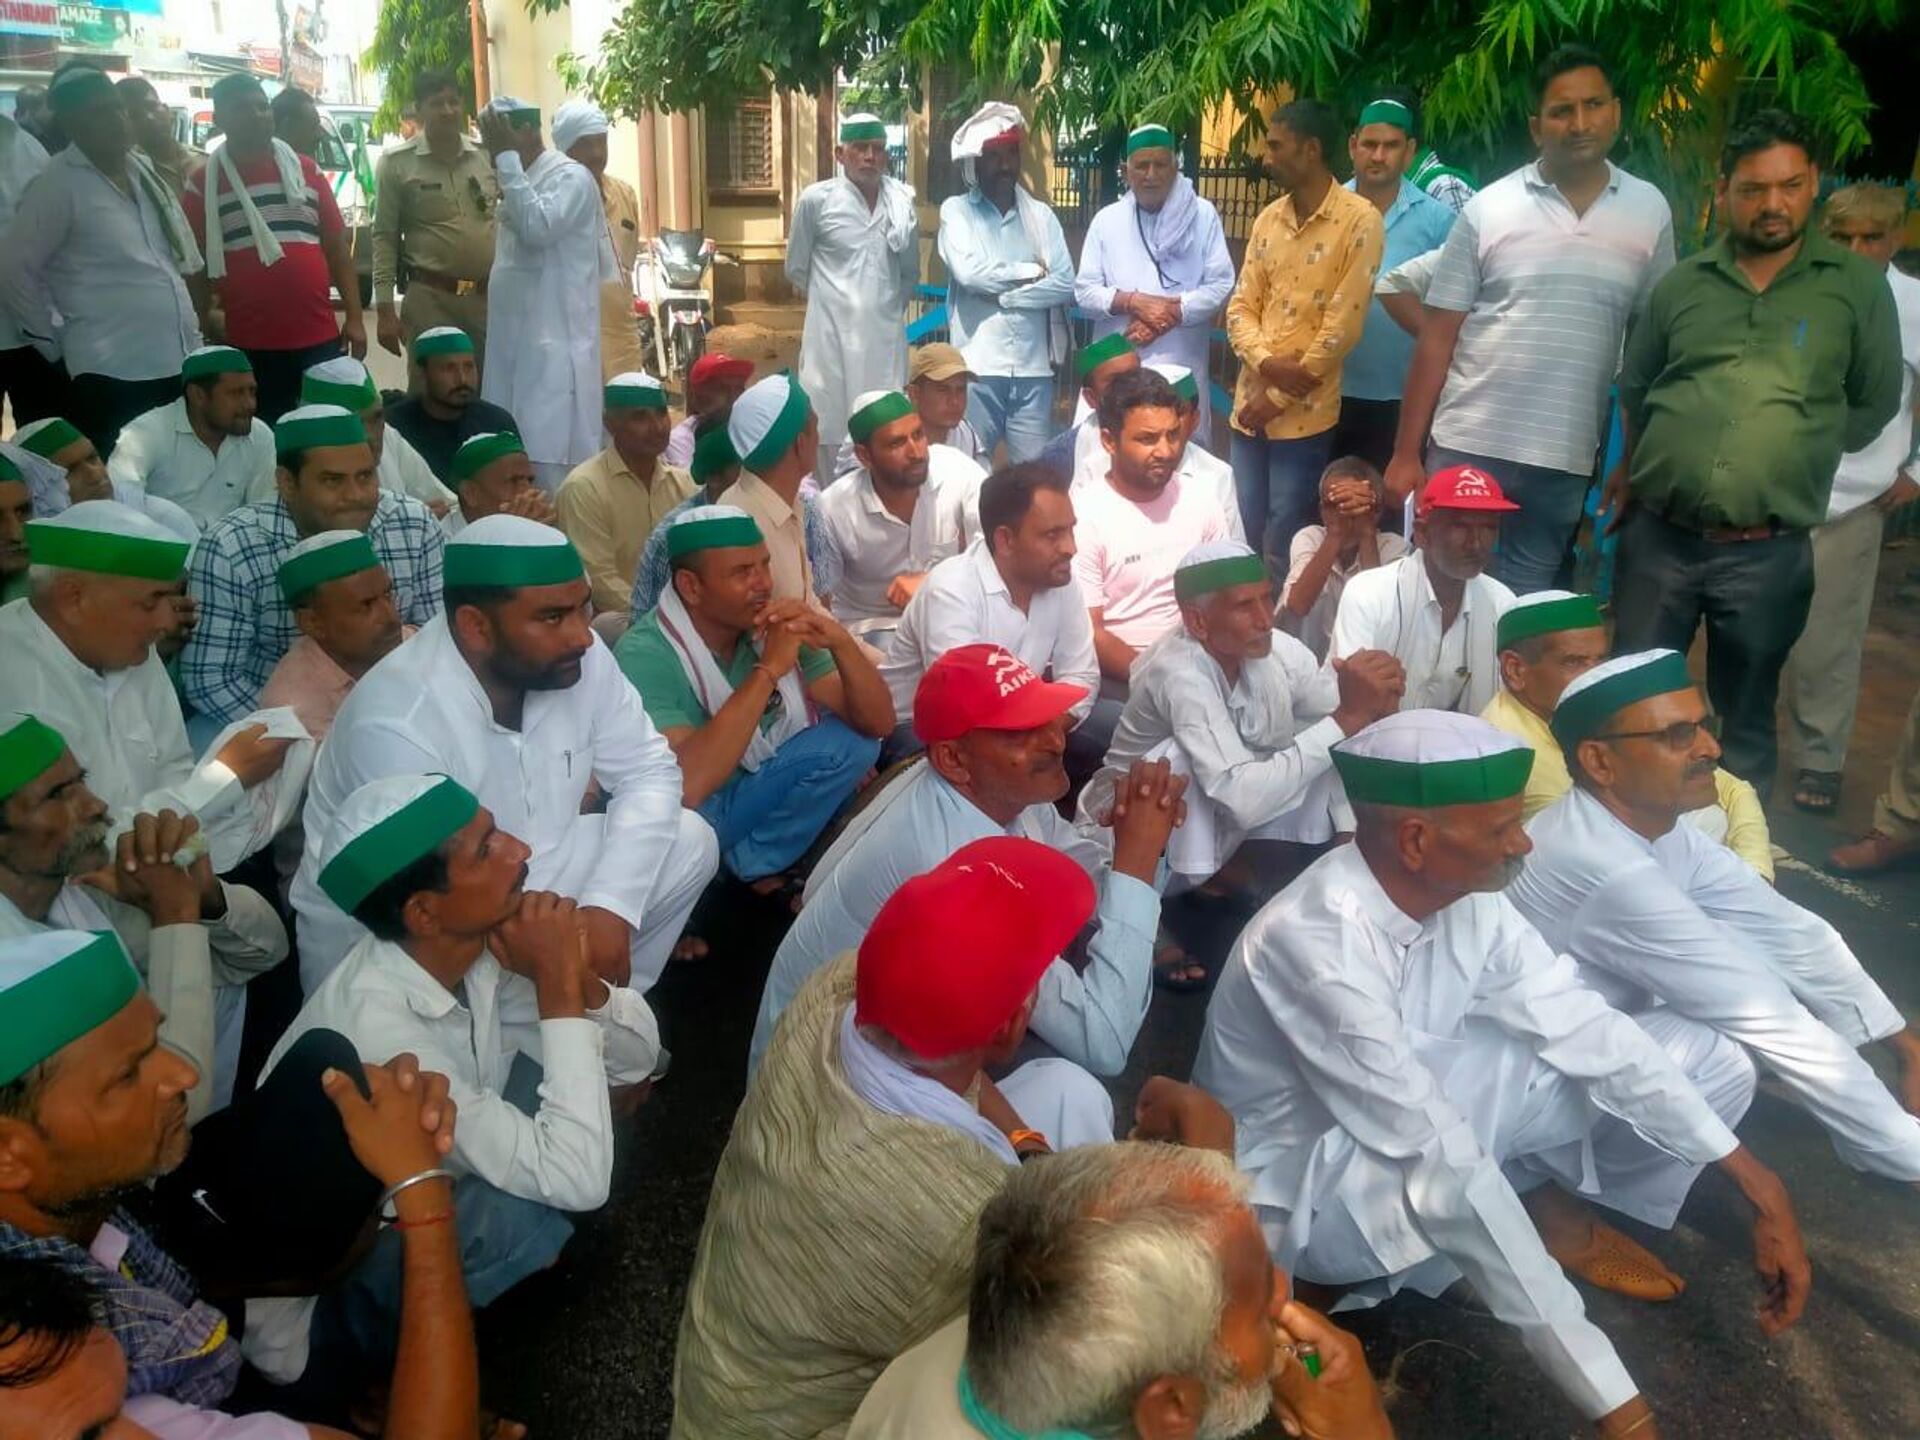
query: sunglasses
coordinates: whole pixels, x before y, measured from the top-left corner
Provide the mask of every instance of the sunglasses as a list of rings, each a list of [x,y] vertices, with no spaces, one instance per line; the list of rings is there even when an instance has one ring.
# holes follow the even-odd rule
[[[1590,738],[1602,741],[1615,741],[1631,739],[1655,739],[1672,752],[1682,752],[1691,748],[1698,734],[1703,731],[1717,740],[1722,732],[1722,718],[1717,715],[1710,715],[1698,721],[1681,721],[1653,730],[1601,733]]]

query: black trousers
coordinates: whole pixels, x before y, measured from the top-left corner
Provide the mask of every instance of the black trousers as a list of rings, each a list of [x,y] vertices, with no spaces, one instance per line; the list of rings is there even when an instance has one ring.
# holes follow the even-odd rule
[[[291,350],[245,350],[253,367],[258,391],[257,418],[270,426],[276,425],[282,416],[298,406],[302,378],[306,369],[345,353],[338,338],[317,345]]]
[[[69,389],[67,418],[94,443],[103,459],[109,457],[123,427],[144,412],[169,404],[182,394],[182,383],[177,375],[150,380],[124,380],[93,373],[74,374]]]
[[[1705,621],[1708,697],[1724,723],[1722,766],[1752,783],[1767,800],[1777,766],[1776,703],[1781,671],[1806,622],[1813,590],[1812,546],[1806,531],[1787,531],[1770,538],[1717,543],[1637,506],[1622,524],[1614,578],[1615,654],[1662,647],[1687,653],[1698,626]]]
[[[57,362],[49,362],[31,345],[0,351],[0,394],[10,406],[15,427],[60,414],[65,407],[68,383],[64,367]]]

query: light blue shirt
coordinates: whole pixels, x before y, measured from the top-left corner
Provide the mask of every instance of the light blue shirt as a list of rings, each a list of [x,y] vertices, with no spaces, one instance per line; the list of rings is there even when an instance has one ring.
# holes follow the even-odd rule
[[[1414,338],[1393,321],[1376,298],[1371,301],[1368,316],[1359,341],[1345,358],[1342,379],[1342,396],[1368,400],[1399,400],[1416,344]],[[1456,211],[1403,178],[1399,195],[1384,215],[1385,239],[1380,274],[1384,273],[1441,245],[1454,224]],[[1355,190],[1355,182],[1349,181],[1346,188]]]
[[[1074,303],[1074,269],[1061,226],[1051,207],[1031,201],[1041,215],[1042,254],[1037,254],[1022,219],[1020,203],[1004,215],[976,189],[948,199],[941,206],[938,247],[949,274],[948,308],[951,339],[978,378],[1051,376],[1053,368],[1049,345],[1049,311]]]

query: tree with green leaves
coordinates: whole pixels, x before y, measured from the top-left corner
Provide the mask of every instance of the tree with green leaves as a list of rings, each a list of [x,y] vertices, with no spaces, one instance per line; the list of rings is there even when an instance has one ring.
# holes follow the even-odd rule
[[[468,0],[382,0],[372,41],[363,62],[383,74],[384,99],[374,121],[375,130],[398,133],[401,110],[410,102],[414,77],[424,70],[442,68],[455,70],[471,102],[473,90],[470,14]]]

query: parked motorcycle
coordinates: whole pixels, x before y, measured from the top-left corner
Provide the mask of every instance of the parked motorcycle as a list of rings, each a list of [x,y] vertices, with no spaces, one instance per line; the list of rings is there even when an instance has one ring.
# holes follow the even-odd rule
[[[632,268],[634,308],[643,348],[653,350],[660,376],[684,376],[704,351],[706,334],[713,328],[713,303],[707,288],[709,268],[714,264],[738,264],[733,258],[721,253],[701,229],[662,231],[658,236],[642,240]]]

